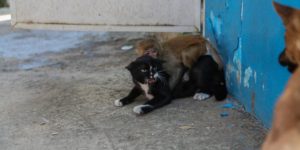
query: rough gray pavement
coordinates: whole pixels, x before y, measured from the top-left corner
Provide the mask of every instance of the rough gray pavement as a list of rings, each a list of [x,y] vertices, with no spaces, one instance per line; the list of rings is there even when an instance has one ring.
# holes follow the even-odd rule
[[[7,150],[247,150],[258,149],[265,135],[265,131],[261,125],[234,102],[232,101],[217,102],[212,99],[205,101],[198,101],[188,98],[174,101],[169,105],[144,116],[136,116],[132,111],[134,106],[143,102],[142,98],[133,104],[120,108],[115,107],[113,103],[115,99],[121,98],[127,94],[132,85],[129,74],[124,68],[128,63],[136,57],[133,51],[122,51],[121,46],[133,44],[138,38],[142,38],[145,34],[131,33],[91,33],[15,30],[11,30],[8,23],[0,23],[0,72],[0,150]],[[233,103],[236,109],[222,108],[225,103]],[[225,111],[229,116],[220,117]]]

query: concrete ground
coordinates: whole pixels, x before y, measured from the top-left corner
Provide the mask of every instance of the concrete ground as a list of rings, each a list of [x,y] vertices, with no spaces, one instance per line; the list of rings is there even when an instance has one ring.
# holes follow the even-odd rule
[[[132,45],[138,38],[143,38],[146,34],[138,33],[108,33],[74,32],[37,31],[21,30],[12,30],[7,22],[0,22],[0,143],[0,150],[249,150],[258,149],[263,140],[265,132],[261,124],[244,111],[238,103],[229,99],[222,102],[217,102],[212,99],[205,101],[198,101],[188,98],[174,101],[169,105],[144,116],[137,116],[131,111],[135,105],[142,103],[142,99],[121,109],[113,106],[114,100],[125,96],[132,86],[129,74],[124,68],[129,62],[135,58],[134,51],[124,51],[120,49],[124,45]]]

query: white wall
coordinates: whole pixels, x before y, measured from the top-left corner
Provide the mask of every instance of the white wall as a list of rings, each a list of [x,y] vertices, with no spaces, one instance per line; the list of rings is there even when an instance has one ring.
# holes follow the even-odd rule
[[[169,30],[167,31],[177,30],[178,32],[199,30],[200,18],[200,0],[11,0],[13,16],[12,24],[18,27],[18,26],[30,28],[59,28],[63,29],[86,30],[146,30]]]

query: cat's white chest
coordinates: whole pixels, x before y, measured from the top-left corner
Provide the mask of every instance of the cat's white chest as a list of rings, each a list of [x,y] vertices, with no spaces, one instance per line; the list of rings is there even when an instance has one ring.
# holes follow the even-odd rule
[[[150,85],[146,84],[139,83],[140,86],[144,92],[146,97],[150,100],[154,98],[154,96],[153,95],[148,93],[149,91],[149,86]]]

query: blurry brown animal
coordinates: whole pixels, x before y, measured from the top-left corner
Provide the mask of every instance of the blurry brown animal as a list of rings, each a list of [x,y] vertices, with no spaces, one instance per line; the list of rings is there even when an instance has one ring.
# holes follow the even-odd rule
[[[172,90],[179,80],[181,80],[183,75],[186,70],[191,68],[193,64],[197,61],[200,56],[207,54],[211,54],[213,58],[218,64],[220,69],[223,67],[222,62],[215,48],[211,45],[212,44],[200,35],[183,35],[171,39],[165,42],[160,43],[157,39],[147,39],[142,41],[137,44],[136,52],[140,56],[147,54],[153,57],[157,57],[161,59],[166,61],[164,68],[166,68],[166,71],[171,75],[170,84]]]
[[[281,97],[276,105],[273,123],[270,131],[263,145],[262,150],[300,150],[300,69],[296,67],[294,73],[290,79]],[[286,28],[286,36],[285,40],[286,44],[286,48],[283,54],[286,60],[298,66],[300,63],[300,10],[297,10],[290,7],[284,6],[274,2],[274,6],[276,10],[281,17]]]
[[[153,36],[156,40],[157,39],[158,42],[162,43],[174,38],[179,37],[177,36],[181,36],[184,34],[182,33],[166,32],[156,32],[158,33],[154,33]]]

